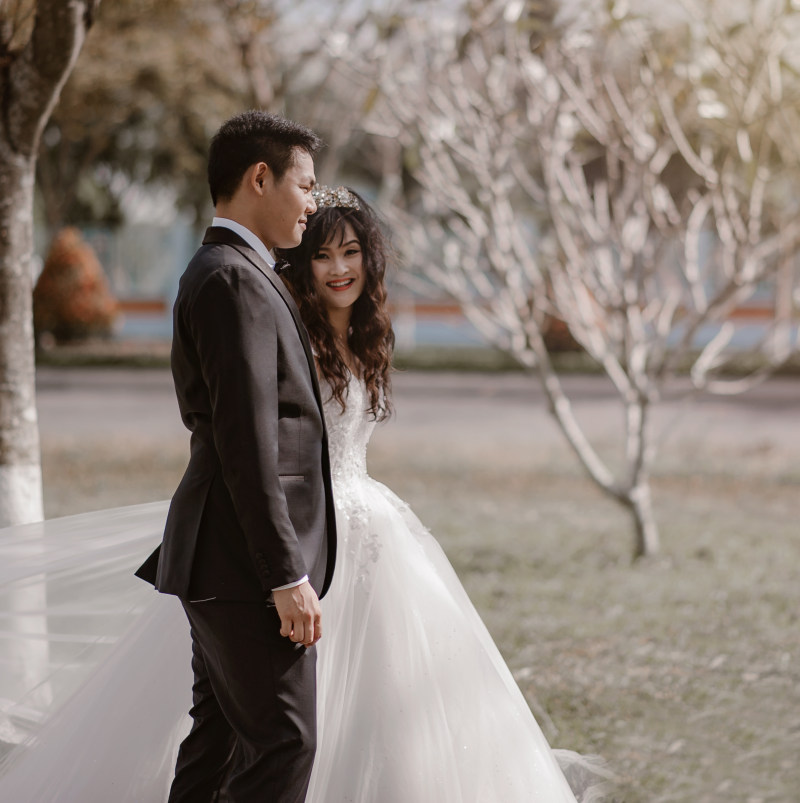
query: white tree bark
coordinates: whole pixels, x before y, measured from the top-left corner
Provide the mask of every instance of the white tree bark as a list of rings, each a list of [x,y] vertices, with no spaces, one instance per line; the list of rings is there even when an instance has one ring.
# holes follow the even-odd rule
[[[0,257],[0,494],[0,527],[37,520],[43,516],[39,440],[35,400],[34,344],[32,318],[33,192],[36,158],[41,134],[79,53],[98,0],[40,0],[32,4],[11,4],[0,7],[0,56],[5,67],[0,72]]]
[[[41,134],[81,48],[98,0],[39,0],[33,4],[0,5],[0,223],[0,527],[42,520],[43,515],[41,465],[35,395],[34,339],[32,316],[33,194],[36,158]],[[46,610],[47,594],[45,577],[29,579],[25,585],[9,593],[7,627],[14,632],[8,660],[18,663],[30,684],[46,676],[49,659]],[[28,700],[36,707],[49,705],[51,692],[48,682],[33,687]]]
[[[0,466],[0,521],[20,523],[27,523],[41,520],[43,516],[42,503],[42,478],[40,466],[36,465],[28,466],[18,466]]]
[[[32,221],[33,183],[30,160],[15,155],[3,141],[0,145],[0,296],[5,302],[0,309],[0,527],[42,519],[42,491],[36,407],[31,296]]]

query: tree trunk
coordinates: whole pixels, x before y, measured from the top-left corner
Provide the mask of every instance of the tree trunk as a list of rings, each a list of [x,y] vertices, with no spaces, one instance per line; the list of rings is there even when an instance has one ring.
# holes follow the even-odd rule
[[[652,448],[649,441],[648,416],[649,410],[649,400],[645,395],[639,393],[626,401],[626,457],[629,469],[629,483],[627,492],[624,497],[624,502],[628,507],[633,518],[635,535],[634,548],[634,559],[653,556],[658,553],[660,546],[658,529],[653,511],[649,469],[652,461]]]
[[[32,263],[34,160],[14,154],[5,139],[0,139],[0,264],[3,268],[0,272],[0,527],[37,521],[43,518],[42,485],[35,393],[34,341],[32,319]],[[20,667],[25,688],[32,689],[28,703],[34,709],[50,705],[51,687],[41,680],[49,662],[48,627],[46,616],[38,612],[45,610],[47,598],[46,585],[43,578],[30,578],[24,587],[15,589],[8,595],[6,605],[9,616],[7,626],[16,636],[10,640],[8,657],[12,665]]]
[[[42,519],[43,514],[38,425],[35,402],[35,374],[32,306],[33,208],[36,156],[43,131],[81,49],[99,0],[39,0],[32,4],[33,22],[28,41],[22,41],[21,31],[13,28],[19,22],[0,6],[0,48],[5,59],[0,75],[0,270],[0,527]]]
[[[646,480],[632,488],[629,495],[629,507],[634,523],[635,530],[634,559],[654,556],[659,552],[660,546],[659,532],[653,510],[650,482]]]
[[[16,32],[5,8],[0,7],[0,47],[7,60],[0,71],[0,281],[0,527],[31,522],[43,519],[42,484],[38,425],[35,398],[35,368],[32,306],[33,206],[36,160],[41,135],[67,78],[74,66],[98,0],[40,0],[32,5],[34,20],[29,41],[17,50],[8,48]],[[48,621],[44,613],[48,593],[43,575],[10,592],[7,607],[12,614],[7,627],[19,635],[11,640],[10,661],[20,667],[32,704],[46,707],[50,702],[50,683],[41,681],[49,664]]]
[[[39,434],[35,400],[34,338],[32,316],[33,196],[35,159],[14,153],[6,140],[0,140],[0,264],[3,268],[0,272],[0,527],[40,520],[43,516]]]

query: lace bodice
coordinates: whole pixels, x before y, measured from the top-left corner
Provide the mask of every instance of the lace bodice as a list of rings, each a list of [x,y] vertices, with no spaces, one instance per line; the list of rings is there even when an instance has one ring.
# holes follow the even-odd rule
[[[371,525],[371,513],[366,490],[368,485],[378,485],[367,476],[366,456],[367,448],[375,423],[368,411],[368,399],[365,385],[359,378],[350,376],[344,412],[337,400],[331,398],[330,389],[323,384],[324,411],[329,440],[329,449],[338,534],[337,561],[338,570],[334,577],[335,584],[348,574],[359,594],[370,594],[374,578],[382,550],[382,537]],[[344,565],[351,567],[349,573],[342,570]]]
[[[366,454],[368,443],[376,423],[368,412],[369,402],[365,384],[357,377],[351,376],[346,397],[346,408],[343,412],[340,405],[331,395],[330,389],[323,383],[324,413],[328,431],[332,478],[335,486],[344,487],[354,480],[367,478]]]

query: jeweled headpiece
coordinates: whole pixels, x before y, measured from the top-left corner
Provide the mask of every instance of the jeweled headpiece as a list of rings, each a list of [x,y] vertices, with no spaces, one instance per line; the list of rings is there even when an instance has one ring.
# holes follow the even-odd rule
[[[357,198],[350,190],[343,186],[334,188],[322,185],[312,190],[312,195],[318,208],[329,207],[342,207],[360,210],[360,204]]]

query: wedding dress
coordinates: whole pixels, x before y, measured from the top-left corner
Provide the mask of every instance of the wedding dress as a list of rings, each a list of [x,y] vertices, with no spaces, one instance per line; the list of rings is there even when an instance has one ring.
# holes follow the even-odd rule
[[[522,694],[440,546],[404,502],[366,472],[367,445],[375,425],[365,412],[368,402],[364,383],[351,377],[344,411],[333,401],[326,408],[339,544],[337,567],[329,594],[322,600],[324,635],[318,646],[318,751],[307,803],[534,803],[566,803],[575,799]]]
[[[344,412],[334,399],[326,403],[339,544],[334,582],[322,602],[324,635],[318,646],[318,749],[306,803],[569,803],[611,799],[600,768],[572,752],[551,750],[516,683],[440,547],[403,501],[366,473],[366,450],[375,424],[367,413],[367,391],[360,380],[351,378]],[[32,803],[158,803],[166,799],[177,747],[189,725],[190,687],[188,624],[177,600],[160,596],[129,574],[159,539],[167,504],[160,503],[67,518],[0,531],[0,609],[5,626],[0,629],[0,744],[0,800]]]

